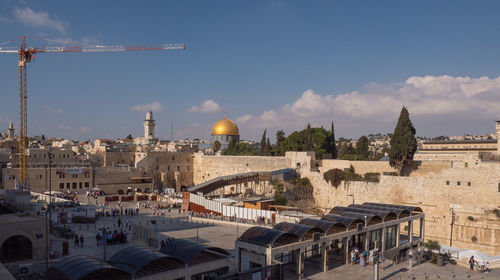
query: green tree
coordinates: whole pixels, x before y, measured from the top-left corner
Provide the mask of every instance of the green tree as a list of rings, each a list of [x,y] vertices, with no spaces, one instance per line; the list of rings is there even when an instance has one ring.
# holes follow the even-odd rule
[[[216,140],[213,144],[213,149],[216,154],[220,149],[221,147],[221,143],[220,142]]]
[[[331,123],[331,128],[329,136],[329,151],[327,151],[331,154],[332,158],[332,159],[336,159],[338,155],[337,153],[337,149],[336,145],[334,127],[334,122]]]
[[[356,144],[356,153],[359,159],[363,160],[368,159],[370,153],[369,152],[369,142],[367,137],[365,136],[363,136],[359,138]]]
[[[270,156],[272,155],[271,151],[272,153],[272,148],[269,138],[267,138],[267,139],[264,150],[264,156]]]
[[[313,150],[314,144],[313,145],[312,135],[312,131],[310,123],[308,123],[306,130],[306,138],[305,151],[309,151]]]
[[[276,156],[282,156],[283,154],[282,150],[281,149],[281,144],[285,139],[285,132],[284,134],[283,130],[278,130],[276,134],[276,138],[275,153]]]
[[[260,155],[264,155],[265,152],[266,138],[267,129],[265,129],[261,138],[260,145],[259,153]]]
[[[397,124],[394,130],[393,136],[391,139],[390,144],[391,146],[388,153],[389,155],[389,162],[391,166],[397,169],[400,175],[403,169],[413,158],[413,156],[417,149],[417,141],[415,137],[416,131],[410,119],[408,110],[404,105],[399,116]]]

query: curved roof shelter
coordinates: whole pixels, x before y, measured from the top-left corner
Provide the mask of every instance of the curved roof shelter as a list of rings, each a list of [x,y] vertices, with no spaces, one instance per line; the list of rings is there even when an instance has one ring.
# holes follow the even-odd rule
[[[301,221],[300,224],[308,225],[311,226],[321,228],[325,234],[325,235],[329,235],[341,232],[345,232],[347,227],[343,224],[342,223],[325,220],[320,220],[316,219],[306,218]]]
[[[121,269],[133,275],[140,276],[144,276],[184,267],[183,261],[174,257],[170,256],[143,247],[135,246],[131,246],[123,249],[113,255],[108,261],[112,265]]]
[[[216,259],[225,258],[229,257],[230,253],[220,248],[209,248],[198,243],[194,242],[184,239],[175,239],[166,243],[166,245],[160,248],[160,252],[170,257],[177,259],[181,261],[185,264],[192,265],[201,263]]]
[[[357,229],[357,224],[360,223],[364,225],[364,220],[359,218],[355,218],[346,216],[335,215],[331,214],[327,214],[322,217],[321,220],[326,220],[340,223],[344,225],[348,230],[352,230]]]
[[[423,213],[423,211],[420,207],[414,206],[399,205],[389,204],[375,203],[367,202],[366,202],[362,204],[364,205],[381,206],[383,207],[394,208],[409,210],[408,211],[412,214],[410,215]]]
[[[313,235],[314,233],[318,233],[322,235],[324,235],[325,232],[321,228],[313,226],[302,224],[283,222],[276,224],[273,228],[273,229],[288,233],[292,233],[299,237],[300,241],[313,239]]]
[[[352,207],[345,207],[337,206],[333,208],[332,208],[330,212],[332,214],[341,214],[347,211],[351,212],[367,214],[378,216],[382,218],[384,222],[389,221],[395,220],[399,217],[398,216],[397,214],[391,211],[385,210],[379,210],[362,208]]]
[[[50,280],[101,280],[110,279],[114,280],[125,279],[131,279],[131,275],[127,272],[102,261],[96,258],[87,256],[71,256],[55,264],[48,269],[45,279]]]
[[[342,216],[345,216],[354,218],[358,218],[364,221],[365,218],[366,217],[368,226],[376,224],[381,223],[383,222],[383,218],[378,215],[374,214],[364,213],[353,212],[349,211],[344,211],[346,212],[342,213]],[[364,224],[364,222],[363,221],[363,226]]]
[[[250,228],[243,233],[238,240],[256,244],[274,247],[276,247],[292,243],[299,241],[299,237],[292,233],[287,233],[277,230],[256,226],[251,228]]]
[[[347,207],[353,208],[368,209],[370,209],[382,211],[388,211],[392,212],[397,215],[397,218],[405,218],[410,216],[412,214],[406,209],[398,208],[394,208],[382,206],[368,205],[352,204]]]

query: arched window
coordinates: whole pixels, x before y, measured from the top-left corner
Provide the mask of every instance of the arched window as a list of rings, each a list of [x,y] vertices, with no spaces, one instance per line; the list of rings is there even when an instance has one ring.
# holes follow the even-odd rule
[[[0,262],[12,262],[24,260],[32,259],[32,252],[33,250],[31,241],[27,237],[18,235],[17,236],[13,236],[4,241],[1,247]]]

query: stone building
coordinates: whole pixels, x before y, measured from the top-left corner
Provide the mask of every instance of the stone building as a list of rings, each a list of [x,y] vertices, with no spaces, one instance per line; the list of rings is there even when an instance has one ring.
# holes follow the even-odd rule
[[[424,152],[429,152],[437,153],[441,151],[446,152],[470,153],[483,152],[496,153],[500,153],[500,120],[496,120],[496,131],[497,139],[475,140],[449,140],[451,141],[443,140],[437,141],[433,140],[429,141],[424,141],[420,150]]]
[[[0,205],[0,223],[2,226],[2,230],[0,230],[0,243],[1,247],[0,252],[0,263],[20,263],[30,261],[39,261],[44,259],[45,253],[45,223],[42,217],[30,214],[18,213],[6,205]],[[27,198],[29,203],[29,194]]]

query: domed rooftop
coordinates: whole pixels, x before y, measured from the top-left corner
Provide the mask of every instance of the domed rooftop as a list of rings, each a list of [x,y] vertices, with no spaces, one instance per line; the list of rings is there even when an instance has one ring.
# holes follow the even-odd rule
[[[226,117],[224,117],[224,118],[215,123],[212,130],[212,135],[235,135],[239,136],[239,130],[236,124],[231,120]]]

